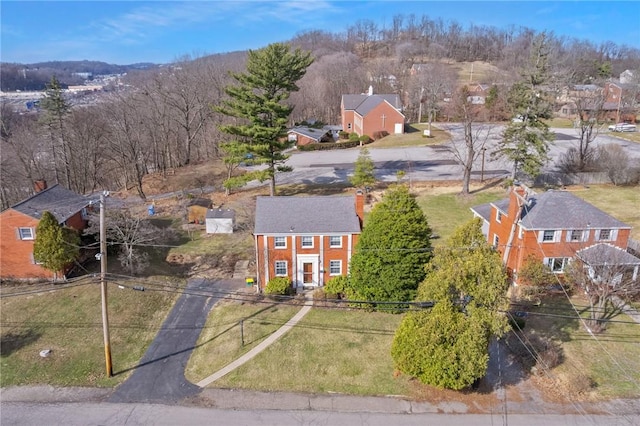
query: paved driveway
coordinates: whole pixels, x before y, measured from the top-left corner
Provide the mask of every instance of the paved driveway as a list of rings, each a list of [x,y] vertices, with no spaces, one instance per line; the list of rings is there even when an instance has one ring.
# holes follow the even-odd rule
[[[219,279],[215,280],[191,279],[187,285],[187,291],[194,294],[182,294],[166,319],[157,335],[131,376],[114,391],[109,400],[111,402],[158,402],[169,403],[176,402],[199,393],[201,388],[187,381],[184,376],[185,367],[205,323],[209,312],[225,291],[231,291],[239,288],[244,284],[244,280]],[[199,294],[204,293],[213,295],[208,297]]]

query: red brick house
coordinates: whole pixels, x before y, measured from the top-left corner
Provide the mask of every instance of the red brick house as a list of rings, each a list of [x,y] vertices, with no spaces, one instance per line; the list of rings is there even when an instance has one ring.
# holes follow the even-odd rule
[[[639,101],[638,97],[640,90],[636,85],[610,81],[605,84],[603,89],[604,93],[604,100],[603,109],[605,118],[609,121],[617,123],[622,122],[636,123],[637,105]]]
[[[518,283],[517,274],[529,257],[533,256],[548,265],[554,273],[561,273],[578,252],[603,243],[612,250],[627,249],[631,227],[609,215],[567,191],[548,191],[538,194],[521,186],[516,186],[511,190],[509,198],[471,208],[474,215],[483,219],[483,233],[487,236],[487,240],[502,254],[504,262],[515,283]]]
[[[310,288],[321,287],[334,276],[347,275],[350,260],[362,228],[364,196],[360,190],[355,196],[342,196],[270,197],[262,196],[257,198],[254,236],[257,262],[256,266],[258,287],[262,290],[272,277],[288,277],[292,281],[294,288]]]
[[[373,94],[372,88],[370,87],[368,94],[354,95],[343,95],[341,102],[342,129],[349,133],[356,132],[359,136],[367,135],[373,139],[377,132],[386,132],[389,134],[400,134],[404,133],[405,116],[402,112],[402,106],[399,95],[393,94]]]
[[[334,142],[334,139],[332,131],[328,126],[318,129],[304,126],[298,126],[291,128],[288,132],[288,140],[296,143],[296,146],[302,146],[314,143],[330,142]]]
[[[87,225],[86,215],[89,199],[57,185],[47,188],[43,180],[40,187],[36,186],[36,194],[25,200],[10,207],[0,213],[0,279],[53,279],[56,274],[35,263],[33,256],[33,249],[36,238],[36,229],[44,211],[48,211],[53,214],[60,224],[79,230],[84,229]]]

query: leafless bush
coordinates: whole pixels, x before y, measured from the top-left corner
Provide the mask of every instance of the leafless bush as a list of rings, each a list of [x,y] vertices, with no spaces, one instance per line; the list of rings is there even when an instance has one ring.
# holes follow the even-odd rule
[[[566,153],[561,156],[557,163],[557,167],[564,173],[570,174],[582,172],[602,172],[606,173],[611,182],[615,185],[637,184],[640,180],[640,161],[637,159],[631,159],[628,153],[620,146],[616,144],[609,144],[591,150],[587,153],[582,161],[583,166],[581,168],[581,161],[579,151],[574,147],[569,148]]]
[[[522,332],[514,331],[507,339],[507,343],[511,351],[517,356],[524,367],[528,370],[542,372],[557,366],[563,362],[563,354],[561,346],[548,337],[541,336],[532,332]]]
[[[611,181],[615,185],[633,184],[638,182],[640,178],[640,167],[638,159],[630,159],[628,155],[621,146],[614,144],[610,144],[599,147],[596,155],[598,164],[601,170],[606,172]]]

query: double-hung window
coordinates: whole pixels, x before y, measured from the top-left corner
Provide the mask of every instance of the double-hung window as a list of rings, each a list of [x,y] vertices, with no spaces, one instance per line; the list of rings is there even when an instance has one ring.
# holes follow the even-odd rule
[[[287,276],[287,261],[275,261],[275,275],[278,276]]]
[[[583,241],[584,237],[584,231],[582,230],[570,230],[572,231],[567,231],[569,232],[569,236],[568,241],[574,242],[578,242]]]
[[[544,242],[554,242],[555,240],[555,231],[553,230],[545,230],[543,231],[542,232],[542,236],[541,241]]]
[[[285,248],[287,247],[286,238],[285,236],[278,236],[274,237],[274,247],[277,248]]]
[[[30,227],[19,227],[18,230],[19,238],[22,240],[34,240],[34,229]]]
[[[330,275],[334,276],[335,275],[341,275],[342,273],[342,261],[340,260],[330,260],[329,265],[329,271]]]
[[[610,229],[600,229],[597,234],[597,240],[600,241],[610,241],[615,240],[617,236],[615,231],[614,231]]]
[[[342,245],[342,237],[340,236],[330,236],[329,239],[329,246],[332,248],[340,248]]]
[[[314,244],[313,243],[313,236],[302,236],[301,239],[301,244],[302,248],[313,248]]]

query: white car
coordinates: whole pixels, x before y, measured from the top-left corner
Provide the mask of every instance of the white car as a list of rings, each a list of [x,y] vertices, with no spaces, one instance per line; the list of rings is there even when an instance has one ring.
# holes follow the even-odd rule
[[[613,124],[607,127],[609,131],[620,132],[635,132],[637,129],[636,125],[627,123],[616,123],[618,124]]]

